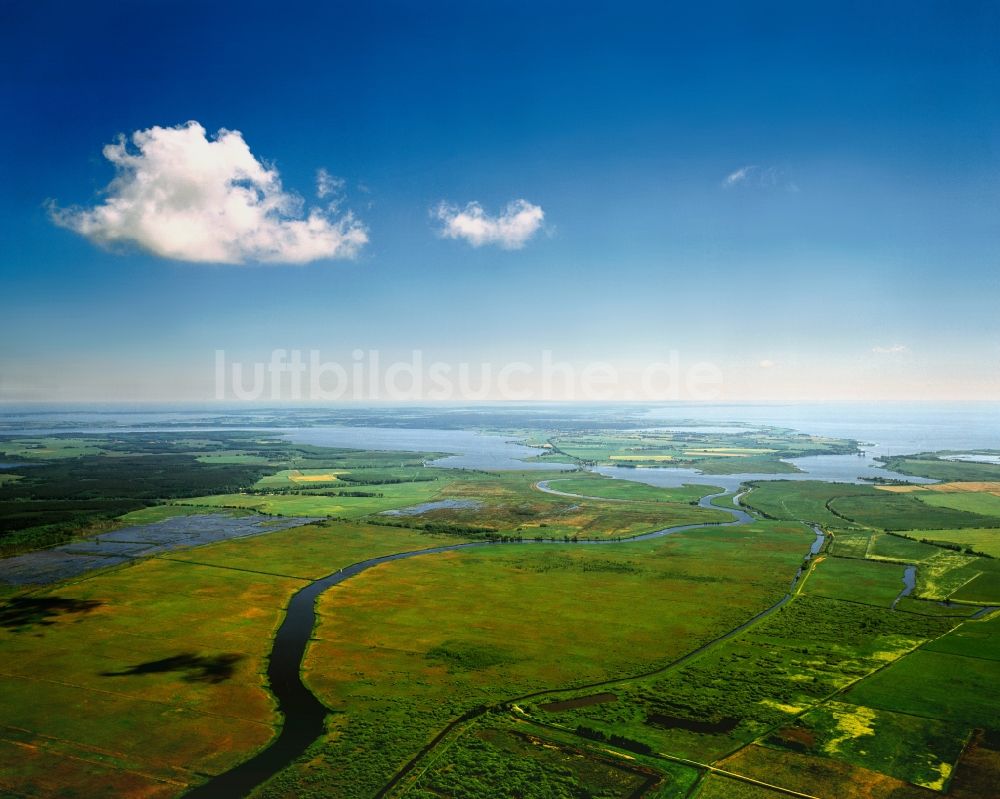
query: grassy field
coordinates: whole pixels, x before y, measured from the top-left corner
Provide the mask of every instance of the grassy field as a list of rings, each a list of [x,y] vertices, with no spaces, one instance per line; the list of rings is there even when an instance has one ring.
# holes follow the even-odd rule
[[[1000,481],[1000,465],[946,460],[932,453],[918,455],[894,457],[885,460],[885,464],[888,469],[910,475],[925,477],[945,482],[958,481]]]
[[[904,568],[900,565],[875,561],[828,557],[819,562],[803,590],[809,594],[885,607],[889,607],[903,588],[903,574]]]
[[[265,514],[284,516],[311,516],[349,518],[354,519],[392,509],[415,505],[431,499],[440,491],[441,486],[432,481],[379,486],[375,496],[354,496],[330,495],[319,493],[291,494],[257,494],[243,493],[200,496],[176,502],[207,507],[221,507],[250,509]]]
[[[996,614],[992,618],[980,620],[963,626],[947,635],[932,642],[924,648],[930,651],[1000,661],[1000,614]]]
[[[368,796],[385,781],[442,725],[479,704],[507,699],[532,690],[579,684],[655,668],[744,620],[780,597],[813,536],[800,525],[764,524],[750,528],[718,528],[652,541],[605,548],[505,545],[495,549],[441,555],[376,567],[320,599],[321,620],[304,666],[308,683],[334,712],[330,734],[319,749],[322,767],[295,768],[275,781],[261,796]]]
[[[304,758],[254,793],[256,799],[369,798],[450,722],[481,708],[415,768],[407,795],[419,799],[512,796],[774,797],[782,793],[657,756],[685,757],[808,794],[863,799],[927,799],[945,792],[968,799],[1000,773],[1000,698],[1000,618],[968,620],[981,604],[1000,604],[1000,561],[974,554],[1000,552],[997,481],[987,481],[979,466],[917,456],[910,468],[940,470],[959,482],[942,486],[898,487],[779,480],[756,483],[744,501],[767,518],[739,527],[708,526],[658,539],[605,546],[571,545],[573,539],[626,537],[671,525],[730,521],[724,511],[695,507],[711,487],[659,488],[584,472],[472,472],[423,467],[429,453],[377,453],[299,446],[260,432],[21,439],[8,446],[40,464],[0,482],[0,519],[37,544],[44,526],[24,514],[68,512],[79,530],[147,523],[222,507],[237,513],[328,517],[322,523],[170,553],[43,590],[0,589],[0,795],[50,797],[69,784],[79,796],[173,797],[264,747],[280,722],[262,675],[272,636],[291,594],[310,581],[367,557],[485,538],[506,543],[381,564],[322,594],[318,622],[303,665],[304,680],[330,710],[327,731]],[[535,443],[552,442],[552,458],[698,465],[706,471],[756,467],[812,449],[830,452],[853,444],[774,431],[724,434],[581,430],[536,433]],[[731,637],[722,637],[783,598],[814,539],[809,522],[833,533],[830,546],[810,563],[789,602]],[[917,590],[895,607],[907,563],[917,566]],[[459,502],[401,515],[382,514],[442,500]],[[545,494],[535,485],[542,480],[576,497]],[[564,545],[524,543],[541,537],[562,540]]]
[[[1000,698],[995,689],[998,670],[996,660],[942,653],[938,651],[920,650],[861,683],[845,694],[845,700],[857,704],[965,725],[967,730],[977,727],[996,728],[1000,712]]]
[[[965,528],[953,530],[907,530],[902,534],[917,541],[926,540],[956,546],[962,549],[970,549],[976,552],[983,553],[995,558],[1000,558],[1000,528]]]
[[[669,490],[595,477],[570,478],[568,486],[595,491],[594,496],[607,494],[610,499],[629,498],[630,503],[568,498],[543,493],[534,487],[540,479],[558,479],[553,488],[564,490],[567,484],[553,472],[505,472],[501,474],[454,473],[442,470],[427,470],[395,469],[364,474],[371,484],[348,483],[361,472],[340,473],[334,489],[329,482],[317,489],[277,491],[277,487],[293,483],[295,475],[289,471],[263,479],[263,491],[196,497],[178,502],[214,507],[243,508],[274,515],[339,517],[351,519],[374,518],[388,510],[402,509],[444,499],[467,501],[467,507],[437,509],[410,516],[381,517],[382,522],[460,534],[519,535],[526,538],[625,537],[680,524],[729,521],[729,514],[691,506],[710,489],[690,487]],[[423,475],[432,471],[431,480]]]
[[[770,518],[789,520],[802,520],[833,528],[851,527],[851,521],[833,513],[827,505],[837,498],[857,495],[866,496],[876,494],[875,489],[862,485],[836,484],[814,481],[783,481],[752,482],[752,490],[742,498],[742,502]]]
[[[920,643],[949,629],[952,622],[898,614],[884,609],[812,596],[800,596],[754,627],[666,675],[616,689],[618,700],[547,715],[571,728],[580,725],[616,732],[646,743],[656,750],[710,763],[790,721],[834,692],[902,655]]]
[[[768,745],[839,760],[907,782],[936,790],[943,788],[961,754],[970,732],[968,726],[841,702],[831,701],[797,719],[794,724],[779,731],[765,740]]]
[[[1000,517],[1000,497],[993,493],[921,492],[915,495],[918,500],[934,507],[951,509],[993,517]]]
[[[967,527],[1000,527],[1000,519],[984,514],[942,506],[930,505],[920,500],[928,494],[883,491],[873,486],[809,481],[770,481],[754,484],[754,488],[742,501],[770,518],[806,520],[834,528],[865,528],[898,531],[914,529],[951,529]],[[978,494],[948,494],[947,497],[978,497]]]
[[[936,799],[942,795],[935,791],[910,784],[903,780],[841,760],[790,751],[786,749],[754,744],[721,761],[719,766],[733,771],[808,794],[841,799]],[[714,794],[720,797],[738,794]]]
[[[566,745],[547,737],[541,737],[526,724],[495,722],[479,725],[467,732],[438,759],[407,795],[419,797],[451,797],[455,799],[474,799],[499,794],[527,799],[547,799],[558,796],[632,797],[640,793],[662,799],[683,799],[697,779],[697,771],[676,765],[665,772],[601,752]]]
[[[854,443],[846,440],[810,436],[769,428],[756,431],[722,433],[653,430],[580,434],[569,436],[553,436],[550,441],[556,451],[581,462],[622,465],[669,466],[694,467],[707,474],[760,473],[776,474],[797,472],[798,468],[782,459],[810,454],[827,454],[854,451]]]
[[[721,491],[722,489],[699,485],[686,485],[679,487],[665,488],[624,480],[605,478],[589,474],[585,476],[577,476],[553,479],[548,482],[553,490],[588,496],[636,501],[695,503],[703,496]],[[732,507],[730,498],[728,507]]]
[[[940,552],[939,548],[910,538],[911,532],[907,531],[904,538],[901,534],[877,534],[873,536],[872,546],[867,554],[869,558],[890,560],[913,563],[917,563],[933,557]],[[998,529],[995,533],[1000,533]]]
[[[300,528],[188,550],[43,591],[9,597],[0,606],[0,794],[59,796],[58,786],[72,786],[78,795],[176,796],[204,775],[226,770],[269,741],[278,720],[262,677],[263,659],[289,596],[309,580],[366,557],[435,544],[432,536],[401,530],[333,523]]]

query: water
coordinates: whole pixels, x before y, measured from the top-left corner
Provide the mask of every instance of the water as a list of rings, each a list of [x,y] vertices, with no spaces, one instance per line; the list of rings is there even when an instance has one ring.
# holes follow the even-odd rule
[[[874,465],[880,457],[928,451],[949,450],[959,453],[985,449],[1000,449],[1000,403],[840,403],[775,403],[713,404],[669,403],[651,408],[640,406],[606,407],[611,418],[633,420],[635,429],[657,428],[693,432],[741,432],[761,426],[782,427],[809,434],[856,439],[864,444],[865,456],[837,455],[792,459],[804,474],[774,475],[702,476],[692,469],[622,470],[608,474],[666,486],[678,485],[677,480],[730,487],[735,479],[814,479],[853,482],[863,477],[900,477]],[[432,426],[437,411],[418,408],[399,409],[400,414],[426,414],[428,427],[407,428],[336,425],[300,427],[303,411],[252,408],[236,410],[158,409],[154,412],[108,407],[98,409],[49,407],[42,412],[0,413],[0,425],[7,434],[97,433],[110,428],[118,432],[158,432],[256,430],[288,435],[293,442],[370,449],[453,453],[431,464],[438,467],[495,470],[569,469],[572,465],[522,460],[539,455],[541,451],[511,441],[506,437],[456,429],[437,429]],[[544,406],[548,413],[576,420],[587,416],[598,429],[601,425],[592,406]],[[476,408],[486,419],[495,408],[484,406]]]
[[[892,603],[891,608],[895,609],[901,599],[910,595],[916,586],[916,582],[917,566],[913,565],[908,565],[904,571],[903,580],[904,586]]]
[[[965,462],[980,463],[996,465],[1000,465],[1000,455],[966,454],[955,454],[957,455],[945,456],[943,459],[947,460]]]
[[[792,459],[788,461],[802,468],[803,472],[782,474],[760,473],[743,473],[724,475],[704,474],[693,468],[634,468],[618,466],[596,466],[589,470],[609,477],[639,482],[658,487],[671,488],[689,484],[716,486],[734,493],[742,483],[753,480],[816,480],[853,483],[861,482],[861,478],[879,476],[916,483],[933,483],[933,480],[905,475],[873,466],[870,459],[849,455],[831,455]]]
[[[436,501],[426,502],[418,505],[397,509],[382,511],[380,515],[391,516],[417,516],[431,511],[447,509],[453,510],[476,509],[482,507],[482,503],[475,500],[465,500],[446,499]]]
[[[734,422],[752,426],[761,425],[784,427],[810,434],[854,439],[875,444],[873,450],[875,455],[895,455],[925,451],[952,450],[1000,449],[1000,402],[941,403],[875,403],[841,402],[837,403],[756,403],[707,405],[686,403],[666,404],[649,410],[642,416],[651,426],[663,421],[695,418],[709,422]]]
[[[272,518],[257,516],[234,516],[223,513],[181,515],[146,524],[131,526],[61,545],[16,556],[0,559],[0,583],[16,585],[44,585],[83,575],[91,571],[177,549],[194,547],[213,542],[267,533],[309,523],[317,519],[305,517]]]

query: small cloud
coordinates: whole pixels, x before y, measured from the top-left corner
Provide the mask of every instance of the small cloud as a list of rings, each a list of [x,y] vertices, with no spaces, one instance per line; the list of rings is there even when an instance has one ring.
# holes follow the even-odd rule
[[[520,249],[540,228],[544,219],[543,209],[523,199],[519,199],[509,203],[500,215],[489,216],[478,202],[471,202],[462,208],[442,202],[432,211],[432,215],[442,223],[439,233],[443,238],[464,239],[474,247],[495,244],[505,249]]]
[[[761,188],[780,189],[794,193],[798,192],[799,188],[785,169],[777,167],[750,164],[741,167],[728,174],[722,182],[722,187],[726,189],[732,189],[741,185]]]
[[[749,176],[753,170],[757,170],[759,168],[751,164],[738,169],[726,176],[723,182],[723,187],[731,187],[747,181]]]
[[[242,264],[249,262],[304,263],[320,259],[353,257],[369,239],[365,227],[349,213],[336,217],[331,209],[305,208],[302,198],[283,189],[278,171],[254,157],[240,132],[221,129],[211,140],[199,123],[192,121],[176,127],[154,127],[131,134],[131,148],[123,135],[103,149],[104,157],[114,165],[117,175],[104,192],[104,201],[90,208],[48,206],[53,223],[74,231],[101,245],[134,244],[158,256],[188,262]],[[318,180],[317,191],[322,191],[323,183]]]
[[[325,168],[321,168],[317,171],[316,182],[316,194],[319,199],[325,199],[332,196],[338,196],[342,195],[346,182],[344,179],[331,175]]]
[[[900,354],[908,351],[908,346],[899,344],[888,346],[875,346],[872,348],[872,352],[878,354]]]
[[[773,361],[768,359],[764,359],[759,362],[759,367],[763,369],[769,369],[774,368],[777,364]]]

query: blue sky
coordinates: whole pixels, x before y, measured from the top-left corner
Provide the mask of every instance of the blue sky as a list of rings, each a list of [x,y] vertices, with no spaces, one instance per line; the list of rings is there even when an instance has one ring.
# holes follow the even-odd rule
[[[0,27],[4,124],[0,130],[0,270],[5,291],[0,358],[0,400],[208,399],[216,349],[245,360],[266,359],[274,348],[318,349],[329,359],[375,348],[390,360],[417,349],[446,362],[535,360],[543,349],[576,364],[600,359],[626,368],[678,353],[683,362],[711,361],[724,375],[723,398],[999,399],[1000,395],[1000,7],[991,2],[598,4],[470,3],[187,4],[171,1],[109,5],[6,2]],[[106,246],[80,233],[82,216],[54,225],[52,208],[93,210],[115,173],[101,151],[120,134],[182,124],[200,122],[210,138],[221,128],[239,131],[252,154],[313,208],[318,168],[345,180],[336,222],[349,208],[368,240],[347,255],[299,264],[215,264],[157,256],[143,239]],[[545,220],[515,244],[445,237],[434,209],[448,202],[452,218],[474,201],[492,218],[517,199],[543,210]]]

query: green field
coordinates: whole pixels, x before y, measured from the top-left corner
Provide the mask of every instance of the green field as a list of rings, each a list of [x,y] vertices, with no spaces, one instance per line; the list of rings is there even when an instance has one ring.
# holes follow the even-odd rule
[[[875,561],[828,557],[819,562],[803,590],[808,594],[885,607],[889,607],[903,588],[903,566]]]
[[[915,494],[918,500],[934,507],[947,508],[987,516],[1000,517],[1000,496],[988,493],[982,493],[932,492],[928,491]]]
[[[924,648],[931,651],[1000,661],[1000,614],[994,614],[989,618],[965,625],[930,643]]]
[[[845,700],[857,704],[965,725],[969,732],[975,727],[995,728],[1000,717],[1000,696],[996,691],[997,664],[995,660],[949,654],[938,651],[923,650],[917,651],[863,682],[845,694]]]
[[[52,785],[74,785],[84,795],[178,796],[186,786],[232,766],[269,741],[279,720],[263,683],[263,660],[289,595],[310,580],[366,557],[436,544],[431,535],[336,523],[304,527],[197,548],[0,602],[0,645],[4,666],[0,673],[0,789],[16,794],[53,795]]]
[[[688,485],[671,488],[663,488],[635,482],[591,476],[585,477],[574,477],[556,478],[548,481],[551,489],[563,492],[588,496],[635,501],[668,502],[696,502],[702,497],[722,489],[699,485]],[[729,498],[729,506],[733,507]]]
[[[802,519],[834,528],[863,528],[899,531],[914,529],[947,529],[967,527],[1000,527],[1000,518],[950,507],[929,505],[917,497],[938,496],[922,493],[913,494],[884,492],[872,486],[811,481],[770,481],[754,484],[753,490],[743,499],[744,503],[771,518],[786,519]],[[948,494],[947,497],[980,495]]]
[[[772,428],[762,428],[757,431],[712,433],[680,430],[672,431],[651,430],[550,437],[549,442],[556,452],[582,463],[653,467],[694,467],[706,474],[762,473],[775,474],[798,472],[798,468],[782,459],[807,455],[855,452],[855,443],[848,440],[810,436]]]
[[[943,482],[960,481],[1000,481],[1000,465],[992,464],[945,460],[932,453],[919,455],[894,457],[885,460],[885,464],[888,469],[906,474],[939,480]]]
[[[356,578],[349,591],[330,591],[320,599],[321,621],[304,665],[308,683],[335,712],[335,727],[322,747],[327,769],[295,769],[262,796],[325,792],[345,796],[366,796],[417,751],[430,732],[479,703],[505,700],[529,691],[566,686],[653,669],[748,618],[780,596],[813,536],[799,525],[764,524],[757,528],[726,528],[687,533],[660,540],[605,548],[504,545],[496,549],[443,555],[383,565]],[[490,623],[468,623],[484,607],[490,608]],[[416,675],[411,680],[399,681],[399,674]]]
[[[766,744],[823,757],[833,758],[914,784],[937,790],[941,789],[950,775],[967,741],[970,730],[964,725],[833,701],[822,705],[766,739]]]
[[[914,530],[904,531],[902,535],[921,541],[939,542],[945,544],[971,550],[978,553],[983,553],[995,558],[1000,558],[1000,528],[965,528],[956,530]]]

